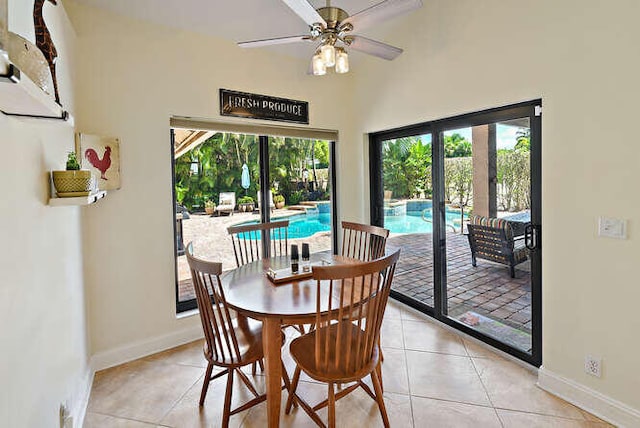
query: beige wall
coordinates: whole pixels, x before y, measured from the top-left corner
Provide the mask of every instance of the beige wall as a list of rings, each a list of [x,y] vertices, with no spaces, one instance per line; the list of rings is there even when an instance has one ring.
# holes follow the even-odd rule
[[[640,67],[640,55],[637,46],[640,30],[636,23],[640,5],[636,0],[605,2],[559,1],[515,2],[511,1],[429,0],[420,11],[398,23],[405,31],[390,32],[386,40],[405,48],[405,53],[390,65],[371,59],[353,71],[356,88],[354,109],[359,112],[357,132],[365,133],[542,97],[543,101],[543,338],[545,368],[640,410],[640,374],[637,363],[640,352],[638,305],[640,294],[637,266],[640,256],[638,178],[640,151],[633,126],[637,121]],[[599,215],[628,219],[629,240],[614,240],[596,237],[596,220]],[[603,357],[603,378],[590,377],[583,372],[583,358],[588,353]]]
[[[25,121],[0,114],[0,144],[2,148],[0,159],[0,181],[3,185],[0,212],[2,239],[0,249],[0,427],[58,427],[59,403],[68,402],[77,419],[90,377],[82,270],[81,209],[77,207],[51,207],[47,205],[49,194],[48,170],[63,168],[67,152],[73,149],[74,131],[70,124],[37,120]],[[64,105],[73,112],[74,91],[71,85],[75,36],[63,6],[45,8],[45,17],[52,33],[61,59],[58,65],[61,96]],[[13,0],[9,2],[10,16],[10,30],[33,40],[32,3],[21,0]]]
[[[305,74],[308,63],[278,56],[272,57],[262,50],[241,50],[230,42],[141,23],[70,2],[70,13],[78,33],[78,105],[77,126],[80,131],[118,137],[121,141],[121,167],[122,189],[112,192],[96,208],[85,214],[86,276],[92,351],[104,365],[126,355],[136,356],[134,349],[151,349],[156,339],[173,335],[186,338],[188,329],[199,331],[199,318],[176,319],[174,275],[171,158],[169,119],[173,115],[220,119],[219,113],[218,88],[224,88],[310,101],[310,127],[336,129],[343,133],[349,123],[350,96],[345,97],[348,79],[316,79]],[[349,149],[341,151],[339,178],[343,183],[360,181],[361,172],[348,157]],[[352,190],[341,193],[339,203],[344,214],[360,211],[360,192]],[[339,147],[348,147],[352,142],[341,139]]]
[[[635,23],[640,7],[637,1],[592,2],[544,0],[532,3],[502,1],[430,0],[422,10],[388,28],[384,40],[405,48],[405,53],[392,63],[366,58],[348,76],[315,78],[302,74],[306,62],[270,56],[262,50],[240,51],[232,43],[132,21],[69,2],[70,12],[78,32],[78,129],[122,138],[122,189],[112,193],[98,206],[85,213],[86,274],[92,353],[100,354],[198,326],[195,318],[176,320],[174,301],[168,119],[172,114],[219,119],[217,93],[219,87],[310,100],[311,126],[340,129],[339,180],[341,218],[363,220],[368,219],[368,187],[366,133],[542,97],[543,101],[543,238],[544,362],[545,368],[640,410],[640,377],[636,366],[640,320],[635,314],[640,291],[633,267],[640,254],[636,223],[640,210],[635,172],[640,158],[640,145],[634,143],[630,124],[635,123],[640,62],[636,45],[640,31]],[[596,238],[596,217],[607,216],[629,219],[630,238],[624,241]],[[603,378],[597,379],[583,374],[583,358],[588,352],[603,357]]]

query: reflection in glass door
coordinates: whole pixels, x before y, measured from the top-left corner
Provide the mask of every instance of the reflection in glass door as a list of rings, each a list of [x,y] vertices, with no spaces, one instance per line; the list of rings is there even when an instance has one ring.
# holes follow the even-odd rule
[[[397,297],[410,300],[415,304],[434,308],[433,240],[432,167],[432,134],[427,134],[389,139],[382,141],[382,183],[384,191],[383,208],[383,226],[390,230],[389,246],[402,248],[400,259],[396,269],[393,285],[393,294]]]
[[[532,352],[531,260],[524,238],[526,225],[531,222],[531,207],[530,128],[529,117],[442,131],[440,135],[444,158],[444,201],[447,211],[457,211],[458,228],[446,228],[446,296],[446,314],[451,319],[527,354]]]

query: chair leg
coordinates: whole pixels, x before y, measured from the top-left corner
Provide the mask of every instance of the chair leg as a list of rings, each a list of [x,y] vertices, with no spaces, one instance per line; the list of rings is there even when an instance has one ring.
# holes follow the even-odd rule
[[[381,366],[381,362],[380,361],[376,367],[376,371],[378,375],[379,381],[380,381],[381,391],[384,392],[384,388],[383,383]]]
[[[211,376],[213,368],[213,364],[209,361],[206,371],[201,392],[201,394],[199,404],[201,406],[203,406],[206,396],[208,389],[209,384],[211,380]]]
[[[255,376],[256,374],[256,368],[257,364],[258,363],[254,362],[252,364],[252,376]]]
[[[334,387],[333,383],[329,383],[328,386],[328,428],[335,428],[336,424],[335,411],[335,394]]]
[[[510,272],[511,278],[515,278],[515,267],[512,265],[510,265]]]
[[[228,428],[229,421],[231,409],[231,399],[233,384],[233,378],[234,370],[229,369],[227,376],[228,376],[227,381],[224,404],[223,413],[222,428]]]
[[[383,395],[381,383],[377,370],[375,370],[371,373],[371,377],[377,399],[376,399],[383,421],[385,428],[389,428],[390,425],[383,398]]]
[[[294,401],[294,397],[297,386],[300,378],[301,370],[299,366],[296,366],[294,373],[293,379],[291,384],[286,405],[285,413],[288,414],[290,413],[292,405]]]
[[[262,359],[258,361],[258,365],[259,365],[261,371],[264,372],[264,363]]]

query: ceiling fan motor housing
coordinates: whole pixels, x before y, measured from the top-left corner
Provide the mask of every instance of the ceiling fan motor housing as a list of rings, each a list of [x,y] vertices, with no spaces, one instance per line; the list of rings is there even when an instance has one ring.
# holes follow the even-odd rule
[[[317,9],[318,14],[326,21],[328,30],[337,30],[340,23],[350,16],[348,13],[342,9],[334,7],[325,7]]]

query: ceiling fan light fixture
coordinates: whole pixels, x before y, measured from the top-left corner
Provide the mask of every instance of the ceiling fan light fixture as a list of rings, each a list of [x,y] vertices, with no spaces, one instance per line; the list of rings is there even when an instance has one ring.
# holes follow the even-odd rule
[[[348,55],[345,50],[341,48],[336,48],[336,60],[335,69],[336,73],[343,74],[349,72],[349,66]]]
[[[316,53],[313,57],[312,60],[312,64],[313,74],[316,75],[325,75],[326,73],[326,66],[322,56],[320,53]]]
[[[326,67],[334,67],[336,60],[336,51],[335,47],[331,44],[325,44],[320,48],[320,52],[323,60]]]

